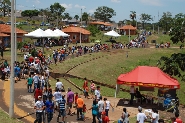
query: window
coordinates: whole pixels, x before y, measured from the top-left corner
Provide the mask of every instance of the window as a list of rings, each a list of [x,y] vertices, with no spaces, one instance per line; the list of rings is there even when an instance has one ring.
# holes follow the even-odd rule
[[[73,35],[73,39],[76,39],[76,35]]]

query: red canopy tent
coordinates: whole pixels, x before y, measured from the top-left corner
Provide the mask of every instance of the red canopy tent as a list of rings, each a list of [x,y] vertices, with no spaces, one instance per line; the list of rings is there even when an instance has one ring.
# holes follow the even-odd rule
[[[132,71],[125,74],[121,74],[117,79],[117,84],[135,85],[136,86],[154,87],[166,88],[175,89],[179,89],[180,87],[180,85],[177,80],[171,77],[165,73],[160,69],[157,67],[143,66],[139,66],[132,70]]]

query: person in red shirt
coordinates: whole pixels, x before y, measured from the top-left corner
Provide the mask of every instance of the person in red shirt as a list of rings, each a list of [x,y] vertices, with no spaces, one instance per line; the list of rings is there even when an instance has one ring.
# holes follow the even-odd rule
[[[183,123],[181,119],[179,117],[179,113],[176,112],[175,115],[176,119],[175,122],[178,123]]]
[[[29,62],[32,63],[34,61],[34,57],[30,56],[29,58]]]
[[[84,78],[83,90],[84,88],[84,91],[87,86],[88,88],[88,82],[86,78]]]
[[[110,121],[108,116],[106,116],[106,112],[104,110],[102,113],[102,123],[109,123],[109,121]]]
[[[39,101],[38,100],[38,96],[42,96],[42,91],[39,86],[38,86],[36,90],[34,92],[35,102]]]

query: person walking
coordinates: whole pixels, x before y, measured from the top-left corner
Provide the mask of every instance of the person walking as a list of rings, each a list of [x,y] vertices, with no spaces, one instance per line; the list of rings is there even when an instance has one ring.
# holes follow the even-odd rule
[[[106,116],[108,116],[108,114],[110,107],[111,106],[114,111],[114,107],[111,105],[110,101],[107,100],[107,98],[104,98],[104,104],[105,108]]]
[[[97,86],[97,89],[95,91],[95,95],[97,100],[99,100],[100,96],[101,96],[100,87],[101,86]]]
[[[99,97],[98,106],[98,113],[97,117],[99,122],[100,123],[102,122],[101,115],[101,114],[104,110],[104,103],[102,99],[102,96]]]
[[[89,110],[92,110],[93,122],[91,123],[96,123],[96,119],[98,114],[98,105],[96,100],[94,100],[92,106]]]
[[[65,91],[63,84],[59,79],[57,79],[56,86],[57,89],[63,92]]]
[[[158,123],[159,117],[159,116],[158,112],[156,108],[152,108],[152,113],[150,117],[152,122],[153,123]]]
[[[66,111],[66,104],[65,95],[61,95],[63,96],[58,100],[58,106],[57,110],[59,111],[59,114],[57,118],[57,122],[59,122],[59,118],[62,117],[62,122],[65,123]]]
[[[71,88],[68,88],[67,97],[67,105],[69,110],[68,115],[74,116],[73,115],[71,110],[72,108],[72,104],[73,104],[75,100],[74,99],[74,94],[71,90]]]
[[[80,97],[82,96],[78,96],[77,103],[77,120],[83,120],[82,117],[83,107],[84,105],[84,100]],[[80,115],[81,117],[79,117],[79,113]]]
[[[180,113],[176,112],[175,115],[176,120],[174,121],[177,123],[183,123],[181,119],[179,118],[179,114]]]
[[[36,121],[35,119],[34,123],[42,123],[42,119],[43,111],[45,108],[44,104],[42,100],[42,96],[38,96],[38,101],[36,101],[34,108],[35,110],[36,108]]]
[[[37,102],[39,100],[38,97],[39,96],[43,97],[42,96],[42,89],[41,91],[40,87],[36,87],[38,88],[34,91],[35,102]]]
[[[54,106],[54,102],[52,101],[52,97],[49,97],[49,101],[48,99],[45,103],[47,116],[47,122],[50,123],[51,123],[52,117],[53,119]]]
[[[32,91],[33,78],[32,78],[30,74],[29,77],[27,80],[27,85],[28,93],[31,93]]]
[[[35,90],[39,85],[39,89],[40,88],[39,81],[40,81],[39,77],[37,73],[34,73],[33,79],[34,85],[34,92]]]
[[[110,121],[108,116],[106,116],[106,112],[104,111],[101,113],[102,117],[102,123],[109,123],[109,121]]]
[[[128,113],[126,108],[123,108],[123,112],[120,119],[119,118],[118,123],[129,123],[129,118],[130,114]]]

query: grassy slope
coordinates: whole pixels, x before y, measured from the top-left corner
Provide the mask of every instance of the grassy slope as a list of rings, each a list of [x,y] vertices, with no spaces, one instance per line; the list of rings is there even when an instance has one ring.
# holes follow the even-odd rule
[[[0,108],[0,121],[4,123],[23,123],[18,121],[19,120],[9,118],[8,114],[7,114],[2,110]]]

